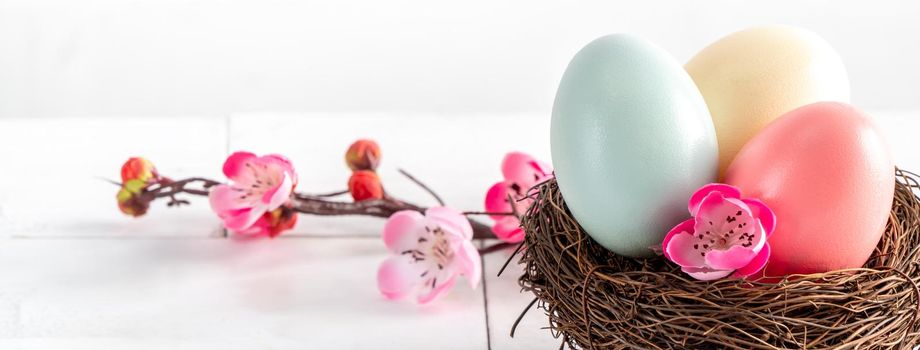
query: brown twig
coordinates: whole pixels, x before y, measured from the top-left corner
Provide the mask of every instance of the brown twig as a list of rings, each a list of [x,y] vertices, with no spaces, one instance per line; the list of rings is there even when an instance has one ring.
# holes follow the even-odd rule
[[[309,194],[295,193],[294,196],[298,198],[327,198],[341,196],[349,193],[349,190],[342,190],[338,191],[320,194]]]
[[[431,189],[426,185],[403,169],[398,169],[399,172],[427,192],[438,202],[440,206],[444,206],[446,204],[439,195],[438,195]]]
[[[205,178],[195,177],[175,181],[167,179],[165,181],[161,181],[156,187],[148,189],[145,193],[155,193],[155,198],[170,197],[174,196],[177,194],[184,193],[202,196],[207,196],[209,192],[210,187],[220,184],[219,182]],[[201,182],[201,189],[187,188],[185,187],[197,182]]]
[[[512,210],[511,215],[515,216],[516,217],[520,220],[522,217],[515,204],[515,201],[511,194],[507,194],[507,199],[510,205]]]

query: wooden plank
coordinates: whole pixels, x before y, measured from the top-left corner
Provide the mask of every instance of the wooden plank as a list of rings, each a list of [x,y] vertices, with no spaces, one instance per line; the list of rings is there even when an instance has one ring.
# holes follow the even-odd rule
[[[234,348],[293,349],[334,347],[344,349],[392,348],[485,349],[487,340],[482,292],[459,284],[447,295],[432,305],[419,306],[410,301],[387,301],[376,289],[376,269],[388,254],[378,239],[277,239],[273,240],[161,239],[120,240],[106,239],[15,239],[0,242],[0,347],[31,349],[117,348],[121,347],[222,349],[229,344]]]
[[[484,256],[484,278],[486,286],[486,296],[489,320],[489,330],[491,350],[532,349],[556,349],[562,341],[553,338],[550,331],[545,328],[549,326],[549,321],[543,310],[533,307],[527,312],[517,327],[513,339],[510,335],[513,324],[521,313],[534,298],[533,294],[521,291],[517,281],[523,271],[516,258],[511,262],[501,276],[497,276],[498,272],[511,255],[513,248]],[[486,245],[495,243],[495,241],[489,241]]]

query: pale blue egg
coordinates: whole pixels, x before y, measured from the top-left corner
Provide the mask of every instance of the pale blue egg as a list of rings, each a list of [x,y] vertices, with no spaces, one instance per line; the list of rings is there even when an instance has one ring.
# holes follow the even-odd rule
[[[714,126],[703,97],[682,65],[661,48],[641,38],[617,33],[594,40],[577,53],[568,66],[560,83],[554,103],[551,126],[551,147],[553,164],[560,189],[571,213],[591,237],[605,247],[620,255],[642,257],[654,255],[650,247],[660,247],[663,237],[673,226],[689,218],[687,202],[692,193],[701,186],[717,180],[718,150]]]

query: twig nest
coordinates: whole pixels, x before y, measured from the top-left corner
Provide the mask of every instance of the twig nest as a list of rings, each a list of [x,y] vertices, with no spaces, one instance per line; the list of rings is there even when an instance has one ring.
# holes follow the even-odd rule
[[[521,259],[526,271],[520,278],[521,286],[535,295],[549,319],[554,335],[573,348],[598,349],[910,349],[920,342],[920,201],[914,191],[920,189],[916,175],[905,171],[897,171],[895,196],[887,229],[873,255],[863,268],[806,275],[792,275],[777,283],[762,283],[733,279],[708,282],[695,280],[682,273],[678,267],[661,257],[641,259],[627,258],[610,252],[591,239],[571,216],[555,181],[551,180],[534,189],[536,200],[521,221],[527,236]]]

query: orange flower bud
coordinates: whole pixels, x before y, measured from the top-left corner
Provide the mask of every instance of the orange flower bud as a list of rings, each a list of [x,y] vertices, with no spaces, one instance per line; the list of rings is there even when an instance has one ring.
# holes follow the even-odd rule
[[[349,191],[356,202],[383,198],[384,191],[379,178],[375,172],[368,170],[358,170],[353,173],[348,182]]]
[[[141,199],[141,195],[146,184],[147,183],[139,179],[132,179],[123,183],[123,184],[116,196],[119,209],[125,214],[134,217],[144,216],[149,208],[149,202]]]
[[[121,174],[122,182],[125,183],[131,180],[139,180],[146,182],[158,179],[159,176],[153,164],[145,158],[139,157],[132,157],[124,163],[121,169]]]
[[[381,156],[381,149],[375,141],[367,139],[360,139],[351,144],[345,156],[346,162],[350,169],[357,171],[358,170],[376,170],[379,164]]]

